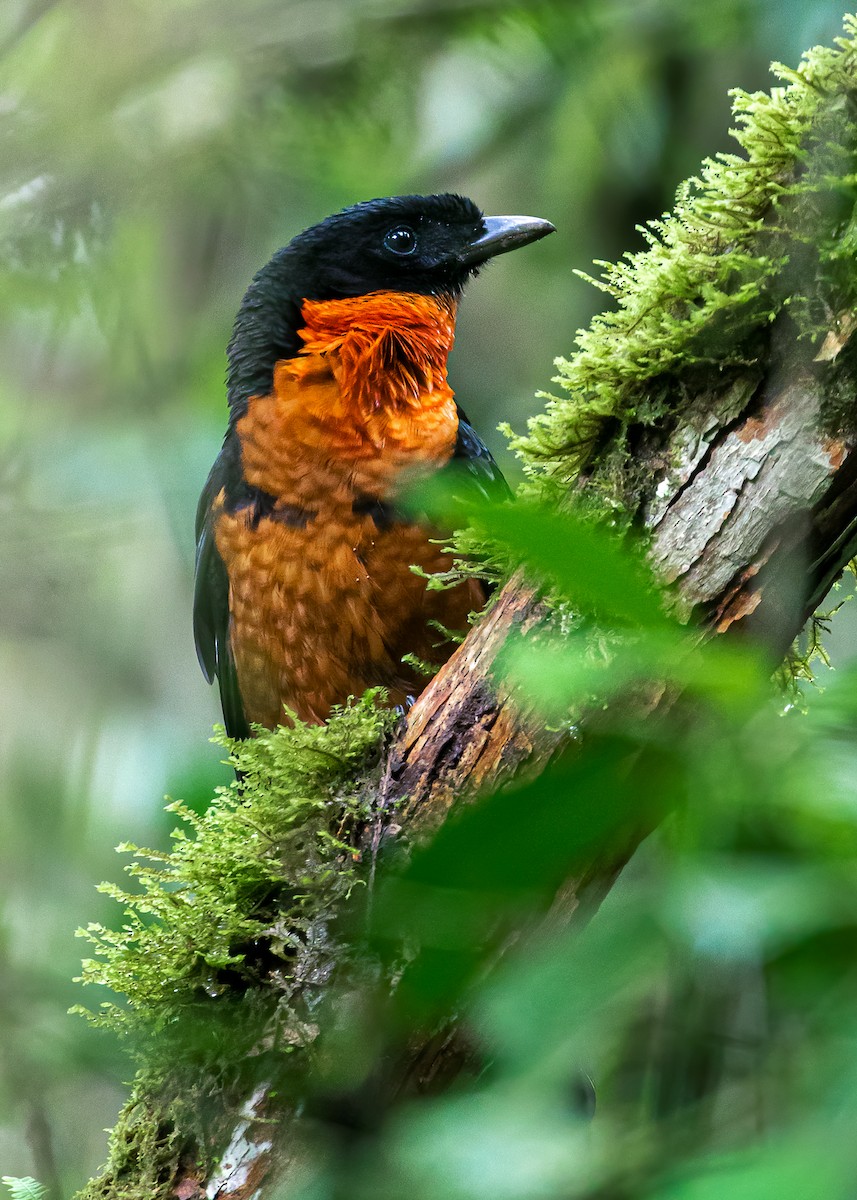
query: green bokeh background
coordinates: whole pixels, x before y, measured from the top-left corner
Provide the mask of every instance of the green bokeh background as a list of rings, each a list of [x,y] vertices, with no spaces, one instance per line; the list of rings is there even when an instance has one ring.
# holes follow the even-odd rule
[[[165,792],[201,806],[226,773],[207,737],[220,712],[195,662],[190,627],[193,510],[224,429],[224,349],[241,292],[258,266],[293,234],[343,205],[378,195],[453,190],[470,195],[489,213],[528,213],[553,220],[556,236],[491,265],[466,296],[450,372],[455,391],[511,478],[517,470],[494,427],[503,419],[520,428],[539,405],[533,393],[550,385],[551,363],[604,300],[572,272],[639,246],[635,225],[660,214],[704,155],[728,148],[729,87],[768,88],[771,59],[794,65],[805,47],[837,36],[843,12],[837,0],[602,0],[544,3],[390,0],[6,0],[0,11],[0,642],[0,904],[0,1175],[34,1173],[28,1126],[46,1117],[67,1192],[98,1167],[130,1067],[107,1038],[64,1013],[80,997],[72,981],[82,953],[73,928],[111,913],[92,885],[118,873],[112,848],[119,840],[163,844],[169,827],[160,802]],[[832,634],[833,656],[845,661],[853,629],[847,605]],[[499,1138],[508,1116],[496,1097]]]

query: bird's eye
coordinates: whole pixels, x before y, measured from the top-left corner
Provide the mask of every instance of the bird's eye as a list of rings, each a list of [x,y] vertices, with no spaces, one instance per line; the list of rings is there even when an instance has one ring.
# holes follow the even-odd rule
[[[404,256],[413,254],[416,250],[417,242],[416,235],[412,229],[405,225],[400,225],[388,231],[383,240],[383,244],[385,248],[395,254]]]

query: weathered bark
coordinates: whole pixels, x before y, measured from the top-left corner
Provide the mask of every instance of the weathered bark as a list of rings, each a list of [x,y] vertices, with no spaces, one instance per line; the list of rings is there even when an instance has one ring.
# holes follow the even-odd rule
[[[519,696],[515,696],[494,673],[497,658],[512,631],[530,635],[547,621],[548,613],[535,588],[518,573],[503,590],[487,618],[479,623],[418,700],[397,743],[392,749],[379,803],[382,810],[395,805],[397,823],[409,826],[415,834],[423,834],[439,824],[454,802],[467,793],[490,789],[525,772],[528,763],[539,770],[562,740],[560,732],[546,730],[543,719]]]
[[[776,665],[857,548],[857,453],[850,435],[832,428],[828,414],[847,394],[857,394],[857,354],[836,325],[815,360],[785,319],[772,340],[771,365],[734,371],[728,378],[700,374],[698,391],[662,429],[640,431],[633,474],[647,483],[637,495],[639,521],[651,532],[651,558],[663,580],[673,585],[679,605],[710,636],[743,634],[763,641]],[[538,772],[562,745],[562,734],[546,730],[529,703],[496,674],[497,658],[512,630],[532,638],[550,619],[536,589],[518,574],[503,590],[489,614],[473,631],[420,698],[391,754],[379,797],[379,832],[387,821],[418,837],[437,828],[462,797]],[[267,1184],[284,1185],[295,1163],[296,1130],[292,1118],[252,1129],[245,1115],[238,1139],[253,1162],[232,1173],[221,1171],[207,1195],[239,1199],[270,1194]],[[584,921],[597,906],[648,829],[643,822],[622,845],[594,862],[558,896],[552,919]],[[401,1067],[403,1087],[421,1089],[455,1077],[468,1049],[451,1030],[413,1047]],[[175,1194],[187,1198],[203,1194],[204,1182],[177,1179]],[[580,478],[585,489],[599,471],[598,457]]]

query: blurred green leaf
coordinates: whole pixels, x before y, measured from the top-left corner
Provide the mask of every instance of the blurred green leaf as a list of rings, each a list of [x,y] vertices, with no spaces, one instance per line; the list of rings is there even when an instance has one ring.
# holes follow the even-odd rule
[[[558,512],[524,502],[497,504],[473,501],[469,495],[467,473],[451,470],[438,475],[414,488],[408,502],[415,510],[425,509],[451,526],[469,523],[481,539],[504,550],[510,563],[522,564],[541,582],[553,588],[580,613],[597,616],[607,622],[659,629],[669,629],[660,593],[641,549],[627,535],[621,536],[607,526],[573,513]]]
[[[383,882],[372,907],[372,937],[397,945],[402,942],[419,946],[419,954],[408,966],[397,990],[397,1001],[404,1011],[447,1004],[465,987],[481,961],[514,924],[545,911],[559,888],[584,866],[591,871],[594,861],[622,861],[623,846],[641,829],[648,829],[684,793],[680,764],[658,749],[641,750],[640,746],[617,737],[607,737],[570,754],[530,784],[491,796],[467,806],[445,823],[429,846],[416,851],[406,871]],[[627,786],[630,772],[634,780],[633,789]]]
[[[808,1200],[835,1200],[853,1195],[854,1150],[851,1145],[831,1136],[828,1130],[815,1130],[810,1126],[795,1137],[774,1139],[770,1144],[732,1155],[714,1156],[699,1164],[696,1176],[664,1187],[650,1194],[653,1200],[719,1200],[726,1195],[735,1200],[781,1200],[785,1196],[804,1197]]]
[[[47,1196],[47,1188],[31,1177],[16,1178],[8,1176],[2,1176],[2,1183],[8,1190],[12,1200],[44,1200]]]
[[[602,705],[612,698],[641,684],[655,690],[668,685],[681,691],[688,698],[695,698],[723,709],[735,719],[741,711],[750,717],[770,694],[770,664],[759,650],[714,642],[701,646],[699,632],[675,625],[647,631],[642,635],[580,624],[562,636],[551,632],[525,638],[512,632],[498,657],[497,672],[545,708],[549,717],[557,721],[584,712],[589,704]]]

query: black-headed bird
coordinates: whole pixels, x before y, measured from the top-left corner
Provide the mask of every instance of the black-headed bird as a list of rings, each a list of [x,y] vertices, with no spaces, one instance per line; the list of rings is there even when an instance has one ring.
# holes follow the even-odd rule
[[[356,204],[298,235],[256,274],[240,306],[228,350],[229,421],[224,444],[205,485],[198,508],[194,628],[198,656],[208,682],[218,679],[226,727],[233,737],[247,737],[253,722],[272,728],[284,720],[284,706],[306,722],[323,722],[332,708],[376,685],[386,687],[391,704],[406,706],[426,682],[404,657],[443,662],[454,646],[439,630],[464,630],[470,612],[485,605],[486,589],[472,577],[447,590],[427,589],[425,576],[448,571],[452,561],[438,541],[444,532],[397,507],[403,486],[456,461],[479,491],[494,499],[509,494],[502,474],[460,408],[447,381],[447,359],[453,344],[457,307],[465,283],[488,259],[553,232],[550,222],[528,217],[485,217],[470,199],[447,194],[388,198]]]

